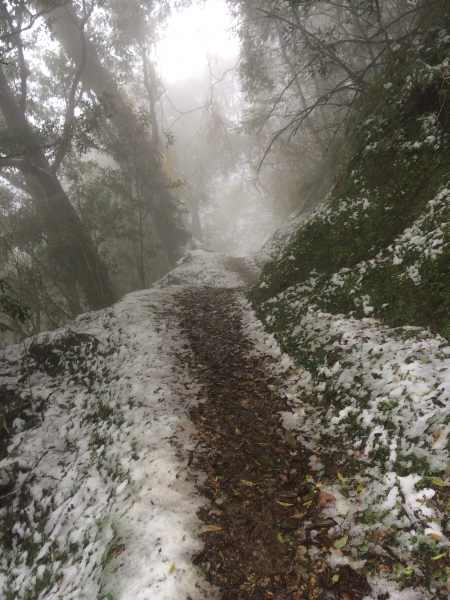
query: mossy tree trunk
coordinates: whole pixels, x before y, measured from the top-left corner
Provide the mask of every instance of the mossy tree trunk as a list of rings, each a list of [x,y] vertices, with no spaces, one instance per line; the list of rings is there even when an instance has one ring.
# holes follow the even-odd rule
[[[11,89],[2,67],[0,65],[0,107],[6,126],[11,133],[18,136],[20,151],[16,157],[1,160],[1,166],[17,169],[22,173],[29,193],[34,203],[36,215],[40,222],[53,262],[61,274],[61,279],[66,289],[72,289],[67,300],[72,312],[81,311],[76,296],[76,286],[80,286],[89,307],[94,310],[111,305],[116,299],[116,293],[111,283],[107,272],[90,237],[57,177],[53,172],[42,147],[42,142],[38,137],[16,99]]]

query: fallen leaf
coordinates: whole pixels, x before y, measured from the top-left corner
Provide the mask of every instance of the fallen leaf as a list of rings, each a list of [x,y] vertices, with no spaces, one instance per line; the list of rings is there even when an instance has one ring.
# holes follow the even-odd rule
[[[272,598],[272,593],[268,592],[267,593],[272,599],[273,600],[285,600],[289,598],[291,598],[292,593],[292,589],[287,589],[289,590],[284,590]]]
[[[302,518],[304,517],[306,513],[296,513],[290,518]]]
[[[296,526],[288,524],[289,523],[280,523],[277,525],[281,528],[291,530],[296,528]]]
[[[125,549],[124,546],[119,546],[115,548],[114,548],[111,553],[111,557],[114,558],[119,556],[123,553]]]
[[[282,545],[284,541],[281,533],[278,533],[277,536],[278,541],[279,541]]]
[[[435,485],[442,487],[447,487],[447,485],[441,478],[435,477],[431,479],[431,483],[432,483]]]
[[[175,561],[174,564],[173,562],[169,570],[169,574],[173,573],[175,571],[176,567]]]
[[[288,503],[282,502],[278,500],[275,501],[279,504],[279,505],[287,507],[292,506],[294,505],[290,503]]]
[[[364,484],[359,484],[356,491],[360,493],[364,493],[365,489],[363,485]]]
[[[428,536],[430,539],[437,540],[442,540],[443,538],[443,536],[441,534],[437,533],[429,533]]]
[[[335,500],[335,499],[332,495],[325,493],[327,492],[320,491],[318,497],[318,499],[317,503],[318,507],[324,507],[327,502],[331,502]]]
[[[297,445],[296,439],[292,434],[288,433],[284,436],[286,443],[294,449],[298,446]]]
[[[231,486],[230,486],[235,496],[236,495],[240,495],[240,492],[239,492]]]
[[[333,583],[337,583],[335,582],[339,581],[339,574],[336,574],[332,576],[331,580]]]
[[[344,547],[347,543],[348,539],[348,536],[345,536],[337,540],[333,543],[333,545],[336,549],[340,549]]]
[[[322,521],[316,521],[313,526],[315,528],[327,528],[332,527],[337,523],[333,520],[335,519],[326,519]]]
[[[350,595],[345,592],[340,591],[341,598],[344,600],[353,600],[353,599]]]
[[[297,498],[297,492],[286,490],[282,490],[277,493],[277,495],[283,498]]]
[[[222,529],[222,527],[217,525],[208,525],[204,527],[205,531],[212,532],[221,531]]]
[[[345,482],[347,481],[347,477],[346,479],[339,471],[337,474],[340,481]]]
[[[307,476],[306,474],[305,480],[309,483],[313,482],[313,476],[309,474]]]
[[[310,500],[305,502],[304,501],[303,506],[310,506],[312,504],[312,500]]]
[[[241,479],[241,482],[245,485],[249,487],[251,487],[255,485],[254,483],[247,480]]]
[[[238,435],[242,434],[241,433],[241,432],[237,426],[235,429],[235,433]]]
[[[435,561],[440,559],[444,557],[446,554],[447,553],[443,553],[438,555],[437,555],[431,558],[431,560]]]

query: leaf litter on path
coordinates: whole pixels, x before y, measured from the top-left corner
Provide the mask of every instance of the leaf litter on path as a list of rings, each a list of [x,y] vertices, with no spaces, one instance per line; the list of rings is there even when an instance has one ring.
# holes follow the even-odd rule
[[[197,513],[205,525],[202,535],[204,548],[194,559],[194,563],[202,568],[207,579],[221,589],[223,600],[259,600],[263,598],[319,599],[336,596],[360,600],[371,591],[365,576],[341,565],[333,569],[320,557],[323,551],[342,552],[332,547],[344,548],[346,541],[341,535],[331,539],[320,531],[331,524],[320,516],[322,507],[333,498],[320,490],[320,484],[309,472],[310,453],[298,444],[294,435],[283,427],[279,413],[288,409],[287,401],[275,392],[278,383],[269,372],[262,358],[251,354],[249,340],[242,334],[241,311],[235,289],[187,288],[178,295],[180,325],[189,340],[192,352],[187,358],[191,371],[203,385],[204,401],[191,409],[190,415],[198,429],[198,447],[190,464],[191,469],[201,469],[207,476],[198,489],[212,502]]]

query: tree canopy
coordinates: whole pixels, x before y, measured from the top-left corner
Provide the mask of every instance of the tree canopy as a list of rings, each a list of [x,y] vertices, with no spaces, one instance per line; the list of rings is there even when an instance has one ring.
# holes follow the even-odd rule
[[[194,236],[218,251],[251,252],[293,209],[307,212],[328,190],[346,151],[346,133],[357,125],[360,103],[381,73],[389,72],[393,82],[403,79],[408,52],[425,33],[431,45],[433,27],[447,23],[447,0],[423,0],[413,3],[396,0],[300,0],[227,0],[240,42],[240,57],[210,57],[207,68],[189,80],[167,83],[158,66],[158,44],[173,11],[187,6],[190,2],[99,0],[5,0],[0,3],[0,167],[1,253],[0,272],[27,310],[29,331],[56,326],[85,310],[106,307],[125,292],[148,287],[174,265]]]

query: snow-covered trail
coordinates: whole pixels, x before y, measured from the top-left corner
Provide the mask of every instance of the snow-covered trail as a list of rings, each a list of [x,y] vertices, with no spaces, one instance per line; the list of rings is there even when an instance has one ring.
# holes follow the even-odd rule
[[[448,401],[450,350],[446,341],[418,328],[405,328],[406,336],[371,319],[361,321],[310,311],[293,332],[307,337],[311,353],[318,342],[330,353],[340,345],[364,373],[375,372],[375,380],[361,390],[372,395],[375,404],[351,407],[368,422],[365,443],[369,445],[380,430],[378,404],[387,397],[406,399],[411,428],[423,427],[432,416],[434,436],[413,439],[415,453],[435,462],[431,476],[396,471],[389,453],[380,464],[359,452],[355,432],[344,435],[349,411],[331,406],[325,415],[319,402],[328,382],[344,387],[347,398],[362,386],[351,384],[359,370],[320,368],[316,374],[294,365],[239,293],[224,293],[223,288],[241,288],[252,279],[252,263],[195,249],[152,289],[131,294],[109,309],[80,316],[74,323],[57,331],[41,334],[0,352],[0,393],[16,416],[7,456],[0,461],[0,600],[196,600],[221,598],[221,591],[205,581],[205,572],[216,583],[218,568],[232,574],[262,554],[258,549],[238,564],[212,545],[221,561],[203,563],[203,571],[194,564],[212,541],[199,538],[206,531],[220,540],[240,527],[246,553],[244,522],[249,520],[246,507],[259,502],[278,527],[290,526],[291,534],[276,530],[272,546],[291,563],[277,580],[260,573],[252,579],[253,565],[248,565],[249,578],[226,598],[255,598],[271,584],[277,598],[334,597],[338,592],[359,599],[371,587],[364,599],[419,600],[448,597],[450,573],[447,569],[450,500],[446,449],[450,430],[446,405],[424,410],[438,393],[440,400]],[[214,455],[212,440],[222,436],[235,453],[243,446],[233,441],[248,425],[257,433],[242,435],[243,444],[253,440],[253,460],[226,478],[212,468],[206,478],[199,466],[212,467],[193,453],[199,441]],[[229,364],[232,371],[223,373],[229,410],[217,428],[214,399],[209,392],[221,367]],[[199,488],[219,489],[223,482],[231,499],[221,511],[197,492]],[[256,381],[266,381],[271,403],[264,430],[251,426],[262,419],[263,390]],[[394,401],[383,421],[392,432],[398,420]],[[243,416],[252,395],[258,411]],[[256,544],[268,537],[268,517]],[[230,422],[242,417],[242,423],[230,432]],[[241,389],[233,392],[240,368]],[[291,460],[299,462],[289,470],[281,470]],[[217,464],[230,462],[226,452]],[[292,572],[298,580],[281,580]],[[418,548],[426,560],[415,560]],[[412,329],[424,339],[410,337]],[[225,296],[234,296],[227,308]],[[343,340],[332,338],[338,330]],[[372,361],[383,361],[375,370]],[[266,451],[276,453],[267,461]]]
[[[132,293],[109,309],[80,316],[70,327],[39,335],[0,353],[0,386],[32,401],[31,414],[42,405],[42,422],[31,427],[20,418],[13,423],[17,433],[12,437],[7,456],[0,464],[1,488],[8,493],[1,509],[3,532],[11,531],[2,549],[0,582],[4,598],[86,599],[159,600],[213,599],[218,596],[192,565],[191,556],[201,549],[201,524],[195,513],[205,501],[194,488],[203,474],[187,466],[194,428],[185,411],[197,402],[199,386],[187,372],[185,357],[190,349],[174,318],[168,317],[168,311],[176,310],[173,297],[182,289],[174,283],[240,288],[244,281],[234,272],[227,269],[221,256],[197,250],[153,289]]]

